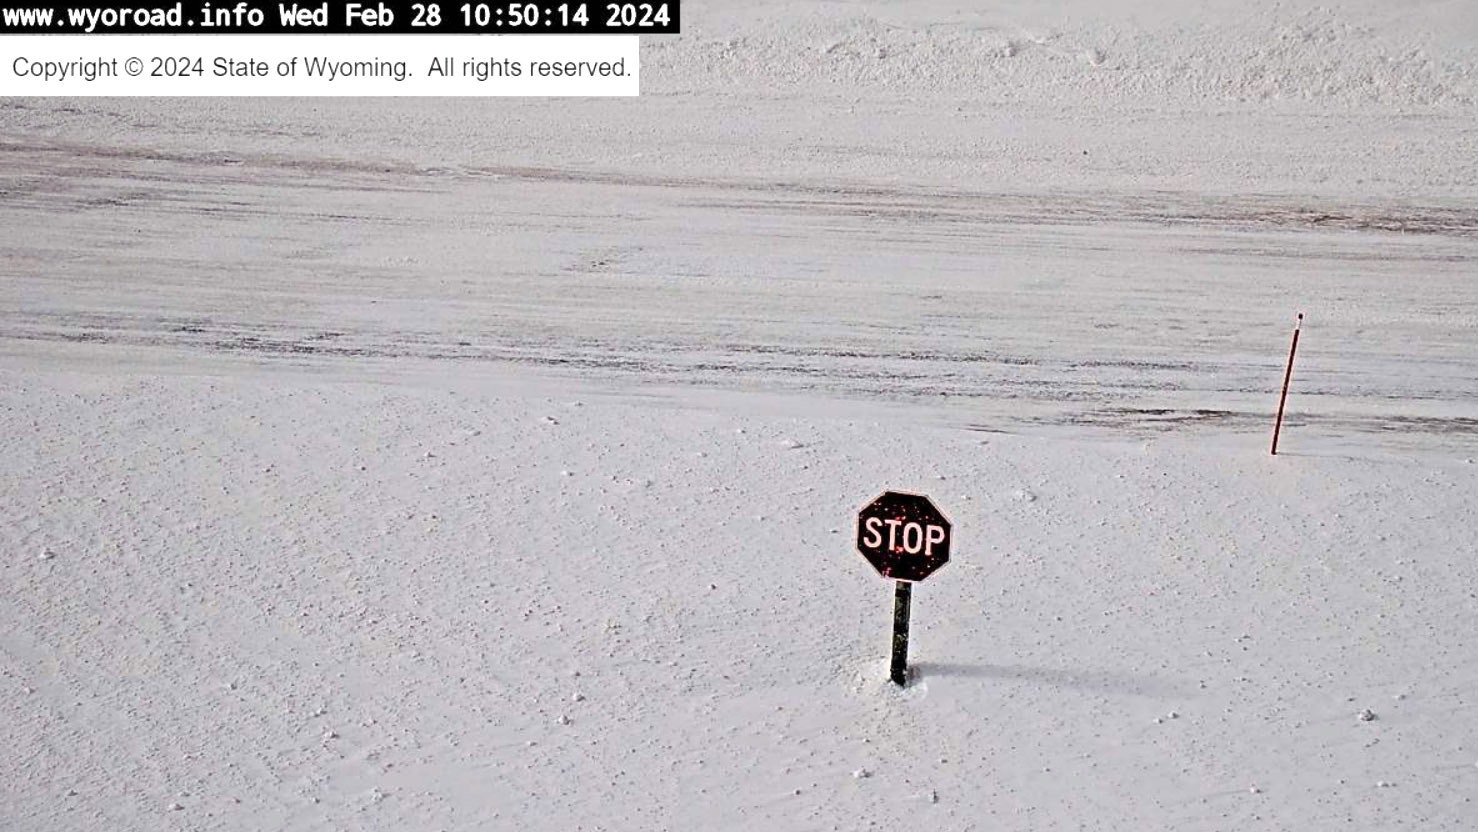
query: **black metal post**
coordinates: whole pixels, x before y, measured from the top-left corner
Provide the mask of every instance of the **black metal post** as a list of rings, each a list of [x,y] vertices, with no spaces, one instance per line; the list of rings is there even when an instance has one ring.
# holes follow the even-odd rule
[[[891,680],[900,687],[905,685],[906,675],[911,599],[911,583],[907,581],[897,581],[895,595],[894,625],[892,643]]]

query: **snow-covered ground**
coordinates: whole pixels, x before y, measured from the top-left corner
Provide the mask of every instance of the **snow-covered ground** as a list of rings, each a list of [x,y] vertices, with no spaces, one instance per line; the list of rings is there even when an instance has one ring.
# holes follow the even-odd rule
[[[643,97],[623,101],[267,100],[0,100],[0,754],[0,829],[861,829],[1472,829],[1478,826],[1478,208],[1478,19],[1467,2],[995,3],[684,3],[684,35],[643,40]],[[955,522],[954,562],[915,590],[913,684],[899,691],[885,681],[891,590],[851,548],[854,512],[885,487],[928,492]],[[1266,450],[1294,312],[1307,314],[1280,456]]]

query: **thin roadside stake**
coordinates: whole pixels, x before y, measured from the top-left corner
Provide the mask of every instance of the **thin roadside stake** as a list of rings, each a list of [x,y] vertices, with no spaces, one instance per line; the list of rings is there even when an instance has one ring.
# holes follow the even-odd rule
[[[1271,454],[1276,456],[1279,437],[1294,360],[1298,343],[1303,315],[1300,311],[1297,315],[1296,325],[1293,333],[1289,357],[1281,392],[1278,409],[1272,441]]]

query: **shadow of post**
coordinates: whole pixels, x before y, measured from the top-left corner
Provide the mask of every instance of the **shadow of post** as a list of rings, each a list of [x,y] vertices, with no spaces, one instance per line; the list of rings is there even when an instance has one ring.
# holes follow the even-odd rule
[[[1146,674],[1131,674],[1112,671],[1055,669],[1015,665],[919,662],[911,667],[914,678],[949,677],[984,679],[1086,690],[1108,694],[1150,697],[1182,697],[1194,694],[1197,689],[1180,681]]]

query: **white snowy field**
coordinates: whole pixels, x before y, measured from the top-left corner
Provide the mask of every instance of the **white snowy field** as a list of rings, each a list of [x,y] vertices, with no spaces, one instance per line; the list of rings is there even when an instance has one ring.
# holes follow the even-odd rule
[[[1473,540],[1478,464],[1438,454],[1311,448],[1295,432],[1288,455],[1267,456],[1262,433],[1200,441],[1002,437],[886,419],[788,415],[488,389],[476,378],[425,375],[418,384],[351,381],[285,371],[136,376],[106,369],[2,374],[5,534],[0,780],[8,829],[536,829],[852,828],[1334,829],[1471,829],[1478,772],[1472,635],[1478,621]],[[956,524],[955,560],[915,591],[914,684],[899,693],[885,679],[891,590],[851,548],[852,513],[885,485],[931,493]]]
[[[0,788],[0,829],[675,829],[1472,829],[1478,826],[1478,208],[1478,19],[1467,2],[928,3],[684,3],[684,35],[643,40],[643,97],[624,101],[0,100]],[[891,590],[852,548],[854,512],[885,487],[929,493],[955,523],[954,561],[914,591],[914,682],[901,692],[885,681]],[[1280,456],[1266,449],[1294,312],[1307,314]]]

